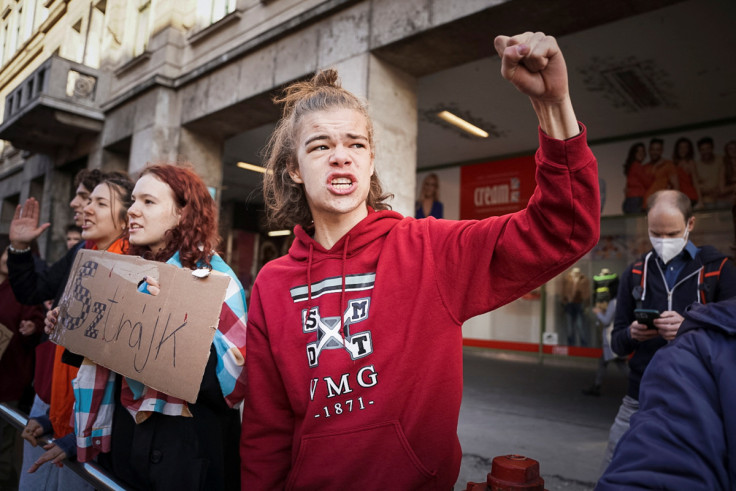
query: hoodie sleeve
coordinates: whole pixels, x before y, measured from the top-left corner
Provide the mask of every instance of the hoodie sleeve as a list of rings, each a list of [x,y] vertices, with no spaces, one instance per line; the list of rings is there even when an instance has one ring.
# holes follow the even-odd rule
[[[271,350],[268,332],[265,323],[265,315],[259,292],[259,285],[256,281],[252,294],[247,324],[248,354],[246,366],[246,383],[240,447],[241,461],[241,484],[244,489],[284,489],[291,465],[291,450],[294,431],[294,418],[283,381]]]
[[[548,281],[572,265],[598,242],[600,225],[600,202],[597,163],[586,142],[585,127],[580,134],[568,140],[554,140],[539,130],[540,147],[536,153],[536,188],[525,209],[515,213],[481,220],[445,221],[428,221],[426,228],[433,252],[437,285],[448,308],[459,322],[504,305]]]
[[[648,367],[642,380],[640,395],[640,409],[632,418],[630,429],[618,443],[611,463],[597,485],[596,490],[601,491],[627,489],[681,489],[696,490],[733,489],[732,473],[728,467],[733,464],[733,455],[729,456],[727,437],[730,430],[723,420],[733,411],[727,400],[732,387],[732,379],[735,341],[709,329],[701,329],[679,336],[668,346],[659,350]]]

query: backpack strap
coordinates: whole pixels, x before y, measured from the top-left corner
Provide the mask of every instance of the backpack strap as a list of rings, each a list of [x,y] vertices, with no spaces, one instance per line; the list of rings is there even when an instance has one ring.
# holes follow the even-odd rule
[[[642,304],[644,291],[645,275],[645,265],[644,261],[637,261],[632,267],[633,284],[632,295],[636,302],[636,308],[642,308]]]
[[[722,270],[729,258],[725,257],[720,263],[710,263],[702,268],[699,279],[701,299],[701,303],[705,304],[714,301],[718,284]]]

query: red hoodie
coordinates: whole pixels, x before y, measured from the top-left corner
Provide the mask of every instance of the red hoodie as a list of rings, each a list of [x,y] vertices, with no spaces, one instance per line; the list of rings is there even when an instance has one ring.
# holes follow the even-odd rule
[[[248,490],[300,489],[321,490],[452,489],[458,476],[462,455],[457,436],[457,425],[462,393],[462,323],[468,319],[508,303],[561,273],[598,242],[600,205],[596,162],[586,143],[584,133],[567,141],[552,140],[540,132],[541,147],[537,154],[537,188],[525,211],[480,221],[414,220],[390,211],[372,212],[327,251],[299,226],[289,254],[265,265],[253,287],[248,322],[247,386],[241,439],[242,487]]]

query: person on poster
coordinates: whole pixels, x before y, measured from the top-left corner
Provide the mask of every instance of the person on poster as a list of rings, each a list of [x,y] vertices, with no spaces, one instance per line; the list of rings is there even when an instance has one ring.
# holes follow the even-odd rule
[[[439,177],[434,173],[429,173],[423,180],[419,199],[416,204],[415,218],[425,218],[431,216],[438,219],[443,218],[443,204],[439,200]]]
[[[372,489],[452,489],[458,477],[462,453],[456,432],[462,393],[462,325],[465,320],[508,303],[563,272],[594,246],[598,239],[600,216],[596,162],[585,142],[585,128],[578,124],[569,96],[565,61],[555,39],[538,32],[494,39],[504,77],[530,98],[540,123],[540,149],[536,152],[537,188],[523,211],[481,220],[419,220],[390,211],[376,172],[372,124],[365,103],[339,85],[336,69],[321,70],[313,79],[292,84],[278,101],[286,106],[267,150],[264,196],[270,221],[281,228],[294,225],[296,238],[288,254],[266,264],[255,281],[249,310],[247,381],[241,444],[244,489],[347,489],[369,484]]]
[[[714,140],[710,137],[705,137],[698,140],[697,145],[700,159],[696,164],[703,206],[707,209],[719,208],[730,204],[722,198],[726,195],[725,184],[725,171],[723,157],[714,153]]]
[[[611,346],[614,352],[623,357],[633,353],[629,361],[628,390],[611,427],[608,444],[600,470],[602,474],[610,461],[619,439],[628,430],[631,416],[639,410],[640,383],[654,354],[676,336],[683,319],[682,313],[692,303],[711,303],[736,296],[736,266],[723,254],[713,247],[705,245],[697,247],[688,239],[695,225],[691,201],[683,192],[665,189],[651,197],[647,217],[647,226],[652,249],[626,269],[620,280]],[[636,309],[648,309],[657,311],[648,324],[636,321]]]
[[[679,184],[677,170],[673,162],[663,158],[664,142],[661,138],[651,138],[648,151],[650,159],[646,165],[651,167],[649,168],[653,178],[652,182],[644,195],[643,205],[647,207],[650,196],[659,191],[669,189],[679,189]]]
[[[630,146],[624,166],[624,173],[626,177],[625,199],[622,206],[622,211],[626,214],[639,213],[643,212],[645,208],[644,197],[646,193],[653,181],[653,175],[651,170],[651,166],[645,166],[643,163],[646,156],[646,149],[644,143],[638,142]]]
[[[724,147],[724,169],[726,189],[727,194],[733,201],[733,197],[736,192],[736,140],[730,140]]]
[[[675,143],[673,154],[673,161],[677,169],[678,181],[680,191],[687,195],[694,207],[702,201],[699,184],[697,169],[694,159],[694,148],[691,140],[682,136]]]

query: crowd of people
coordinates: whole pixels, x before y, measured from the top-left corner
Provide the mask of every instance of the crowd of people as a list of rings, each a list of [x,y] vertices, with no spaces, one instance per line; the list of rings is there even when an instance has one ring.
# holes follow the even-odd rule
[[[8,323],[19,333],[12,348],[29,360],[36,345],[36,372],[11,388],[1,384],[3,400],[20,401],[27,386],[36,390],[28,424],[21,433],[25,443],[20,489],[89,489],[89,485],[61,464],[66,460],[95,461],[121,483],[134,489],[431,489],[451,489],[458,478],[462,453],[456,433],[462,392],[462,323],[526,294],[571,267],[599,241],[600,207],[597,163],[586,142],[586,128],[577,121],[569,94],[565,61],[554,37],[529,32],[512,37],[498,36],[494,42],[503,77],[529,98],[539,121],[536,188],[526,208],[516,213],[474,221],[406,218],[391,210],[376,169],[373,126],[365,102],[341,87],[335,69],[321,70],[312,79],[290,85],[278,100],[285,110],[267,146],[264,194],[270,224],[293,227],[296,238],[287,254],[265,264],[255,281],[246,318],[245,294],[235,275],[218,254],[217,206],[199,175],[185,165],[159,164],[146,167],[135,181],[123,173],[84,170],[77,177],[75,197],[70,204],[83,239],[51,266],[39,265],[30,246],[50,225],[39,223],[39,204],[33,197],[17,208],[10,229],[10,243],[0,265],[1,292],[13,298]],[[111,254],[129,254],[191,270],[210,269],[229,275],[228,290],[195,404],[165,394],[40,338],[64,327],[58,305],[76,256],[83,247]],[[622,277],[611,342],[613,351],[636,350],[648,357],[674,338],[682,320],[681,307],[702,292],[710,303],[729,295],[734,266],[687,241],[694,222],[689,199],[665,190],[651,196],[649,223],[654,251],[643,259],[644,275],[629,271]],[[642,394],[641,421],[648,412],[644,371],[632,366],[632,395]],[[631,318],[634,304],[661,311],[651,331]],[[718,282],[696,280],[697,261],[718,264]],[[145,276],[138,287],[143,294],[157,295],[170,286]],[[624,437],[602,482],[614,479],[628,440]],[[54,441],[39,449],[38,438],[51,433]],[[680,274],[688,274],[688,285],[670,282]],[[675,304],[665,302],[663,294],[675,292]],[[433,209],[431,192],[421,211]],[[44,319],[41,305],[52,300]]]

